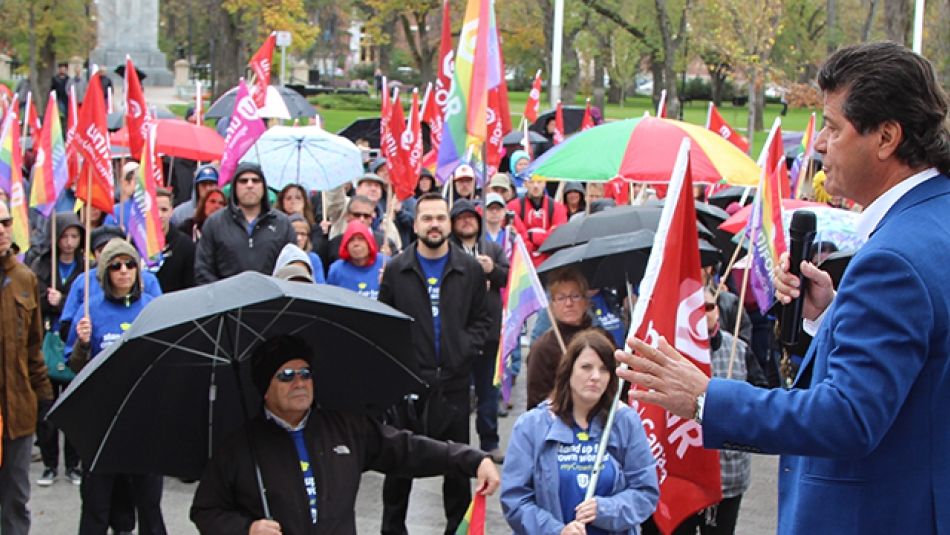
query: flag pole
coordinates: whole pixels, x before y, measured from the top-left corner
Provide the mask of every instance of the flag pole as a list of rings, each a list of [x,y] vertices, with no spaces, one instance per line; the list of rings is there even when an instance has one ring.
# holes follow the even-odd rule
[[[560,331],[555,317],[551,307],[549,303],[545,308],[547,312],[549,318],[552,324],[552,329],[555,335],[562,353],[566,351],[566,345],[564,341],[563,337]]]
[[[738,258],[738,256],[744,244],[747,237],[747,232],[742,232],[740,239],[728,264],[722,275],[721,279],[726,280],[730,274]],[[716,290],[715,297],[717,300],[721,289],[721,285]]]
[[[51,287],[56,290],[57,274],[57,267],[58,263],[57,254],[57,245],[58,239],[56,229],[56,216],[55,201],[54,199],[51,219],[50,239],[51,241]]]
[[[742,316],[745,306],[745,301],[749,277],[752,268],[751,259],[743,274],[742,282],[739,299],[738,310],[736,319],[736,323],[734,327],[733,339],[727,373],[727,379],[732,378],[733,365],[737,349],[738,337],[740,329]],[[750,239],[750,243],[754,243],[755,236]],[[749,254],[751,255],[751,250]]]
[[[90,271],[91,236],[91,211],[92,189],[92,172],[91,163],[86,166],[87,184],[87,199],[89,202],[84,203],[85,237],[84,266],[84,317],[89,318]],[[101,268],[105,266],[98,266]]]

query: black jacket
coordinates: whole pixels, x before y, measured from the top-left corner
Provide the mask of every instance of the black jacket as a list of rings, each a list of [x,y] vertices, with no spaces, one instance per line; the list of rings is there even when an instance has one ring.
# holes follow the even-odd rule
[[[195,285],[195,277],[194,273],[195,263],[195,245],[190,238],[171,225],[166,236],[166,246],[163,252],[163,261],[156,274],[163,293],[167,293],[189,288]]]
[[[246,271],[256,271],[268,275],[272,273],[277,258],[284,245],[296,242],[296,235],[286,215],[270,207],[264,182],[265,193],[261,201],[261,214],[255,223],[252,233],[248,235],[246,219],[236,200],[237,187],[232,187],[230,205],[214,213],[207,219],[202,227],[202,236],[197,245],[195,260],[195,279],[198,284],[210,283]],[[253,164],[240,164],[235,172],[234,176],[251,171],[263,177],[259,167]]]
[[[473,362],[480,353],[488,333],[491,321],[486,298],[486,279],[479,263],[450,242],[449,256],[440,288],[441,350],[441,365],[436,360],[432,312],[423,270],[418,261],[415,247],[409,248],[393,258],[384,270],[378,300],[390,305],[415,319],[412,330],[414,352],[417,361],[408,365],[418,370],[423,380],[433,387],[440,386],[446,391],[468,388]]]
[[[342,412],[315,410],[311,411],[304,433],[309,455],[315,470],[317,497],[317,525],[311,524],[307,496],[294,443],[289,433],[262,415],[251,421],[246,428],[223,442],[223,447],[214,454],[198,486],[189,516],[203,535],[227,535],[247,533],[252,522],[264,517],[249,445],[248,432],[252,438],[273,518],[280,523],[283,535],[322,534],[347,535],[356,533],[354,510],[362,471],[372,470],[408,477],[424,477],[453,473],[473,476],[485,454],[466,445],[438,441],[380,424],[368,417]]]

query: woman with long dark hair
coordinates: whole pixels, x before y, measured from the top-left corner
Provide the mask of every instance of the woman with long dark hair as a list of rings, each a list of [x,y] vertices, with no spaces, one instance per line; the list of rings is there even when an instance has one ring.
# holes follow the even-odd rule
[[[576,334],[559,362],[553,391],[548,399],[521,416],[514,426],[503,466],[501,502],[506,519],[516,534],[558,533],[564,535],[636,534],[638,526],[654,512],[659,495],[655,464],[643,427],[635,410],[625,405],[618,406],[593,499],[585,499],[597,450],[618,385],[613,342],[598,329],[589,329]]]

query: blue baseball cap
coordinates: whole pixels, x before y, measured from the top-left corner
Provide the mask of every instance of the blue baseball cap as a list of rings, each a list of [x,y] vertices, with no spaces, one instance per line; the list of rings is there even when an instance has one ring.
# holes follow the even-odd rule
[[[203,182],[213,182],[218,183],[219,177],[218,169],[213,165],[209,164],[200,167],[196,171],[194,179],[194,183],[197,184]]]

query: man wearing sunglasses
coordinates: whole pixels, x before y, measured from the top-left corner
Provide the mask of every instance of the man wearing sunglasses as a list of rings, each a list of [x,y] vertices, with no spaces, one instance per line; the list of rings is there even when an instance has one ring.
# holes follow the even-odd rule
[[[40,351],[43,333],[36,276],[16,258],[12,251],[12,216],[5,202],[0,202],[0,327],[0,405],[3,409],[2,460],[0,467],[0,532],[7,534],[27,534],[30,527],[30,513],[27,507],[30,495],[29,473],[33,435],[38,418],[49,408],[52,398],[52,391],[43,357]]]
[[[313,350],[299,337],[282,335],[266,340],[252,355],[252,381],[263,397],[263,413],[252,420],[213,455],[194,496],[190,517],[203,535],[222,534],[242,534],[257,535],[287,533],[338,534],[356,534],[355,503],[362,471],[373,470],[409,477],[427,477],[449,472],[477,477],[476,491],[490,496],[500,483],[498,472],[486,454],[462,444],[437,441],[384,425],[368,416],[318,409],[314,405],[313,365]],[[272,518],[264,518],[255,467],[259,467]]]
[[[285,244],[296,243],[296,236],[292,225],[286,215],[270,206],[267,194],[267,184],[261,168],[257,164],[241,163],[233,175],[229,206],[214,213],[205,222],[202,228],[202,238],[198,243],[195,260],[195,281],[199,284],[210,283],[246,271],[256,271],[266,274],[272,274],[278,256]]]

